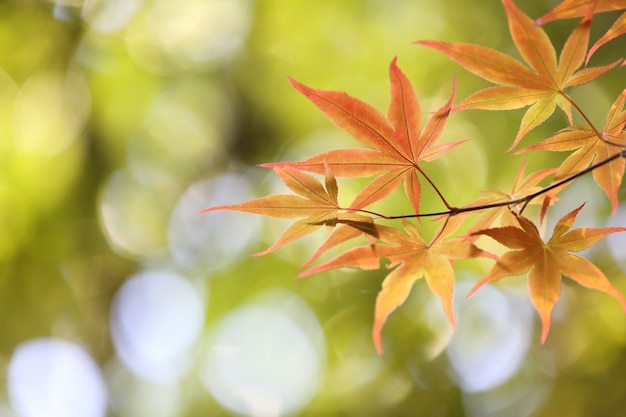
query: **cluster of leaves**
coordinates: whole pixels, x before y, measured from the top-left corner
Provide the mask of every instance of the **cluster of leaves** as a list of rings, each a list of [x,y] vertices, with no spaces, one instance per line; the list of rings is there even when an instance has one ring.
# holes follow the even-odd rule
[[[493,49],[478,45],[424,40],[415,43],[441,52],[467,70],[497,85],[477,92],[454,105],[456,80],[449,100],[431,115],[422,129],[422,109],[412,84],[393,59],[389,69],[391,101],[386,116],[367,103],[338,91],[316,90],[290,79],[292,86],[306,97],[336,125],[354,137],[363,147],[327,151],[300,162],[278,162],[261,165],[273,170],[296,195],[271,195],[244,203],[207,208],[204,212],[232,210],[268,216],[297,219],[263,255],[321,228],[333,227],[324,243],[303,266],[300,277],[340,267],[379,269],[383,258],[391,270],[384,280],[376,301],[372,338],[379,353],[383,352],[381,330],[389,315],[406,300],[415,281],[423,277],[429,288],[441,301],[448,320],[454,326],[453,296],[455,276],[454,261],[474,257],[493,258],[494,265],[475,285],[468,297],[484,285],[508,276],[527,273],[531,300],[542,321],[542,344],[549,332],[552,311],[560,295],[562,275],[584,286],[604,292],[616,298],[626,311],[626,299],[593,263],[572,253],[586,249],[611,233],[625,231],[624,227],[571,229],[582,205],[560,219],[546,242],[534,222],[523,214],[529,202],[542,204],[540,222],[561,190],[575,179],[589,172],[610,201],[614,212],[618,205],[618,192],[625,169],[626,143],[626,88],[619,93],[610,109],[604,129],[595,127],[565,90],[587,83],[609,71],[626,65],[623,58],[609,65],[590,67],[586,65],[597,49],[626,32],[626,13],[589,49],[589,41],[592,18],[597,13],[626,8],[626,0],[566,0],[535,22],[509,0],[502,0],[513,41],[525,63]],[[452,206],[422,167],[424,163],[435,161],[462,142],[437,143],[452,112],[470,109],[506,110],[528,107],[510,149],[515,148],[527,133],[541,124],[559,108],[565,113],[570,124],[547,139],[522,149],[518,153],[540,150],[570,153],[558,168],[547,168],[525,175],[525,162],[515,177],[512,192],[488,191],[480,198],[462,207]],[[401,216],[387,216],[367,210],[368,206],[389,196],[401,185],[415,213]],[[565,43],[558,58],[552,43],[541,24],[563,18],[582,18]],[[339,205],[337,177],[374,177],[346,208]],[[365,245],[354,247],[321,264],[310,266],[320,255],[342,243],[362,236],[367,239]],[[445,207],[443,211],[424,213],[420,208],[423,185],[432,187]],[[442,222],[433,238],[426,242],[418,225],[411,220],[428,216]],[[511,250],[503,254],[493,254],[477,247],[477,239],[486,235]],[[458,233],[459,227],[471,212],[483,213],[464,234]],[[402,229],[381,224],[380,219],[396,219],[402,223]],[[586,122],[585,126],[573,125],[573,108]],[[324,175],[323,184],[312,174]]]

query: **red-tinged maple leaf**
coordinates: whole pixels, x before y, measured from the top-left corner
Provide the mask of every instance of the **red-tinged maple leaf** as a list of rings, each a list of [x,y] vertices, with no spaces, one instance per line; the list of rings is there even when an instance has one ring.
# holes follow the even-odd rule
[[[571,126],[558,132],[550,138],[521,150],[519,152],[534,150],[561,151],[573,151],[558,168],[554,178],[555,183],[570,175],[583,170],[592,164],[618,153],[626,146],[626,111],[624,107],[626,103],[626,88],[618,97],[612,105],[608,114],[605,128],[599,133],[589,127],[579,126]],[[619,203],[618,194],[626,165],[624,158],[617,158],[612,161],[593,170],[592,174],[595,181],[604,191],[611,202],[614,213]],[[554,198],[554,193],[547,193],[545,198],[549,201]]]
[[[314,232],[324,225],[335,225],[338,220],[347,215],[339,213],[340,208],[337,201],[338,189],[336,180],[329,170],[326,170],[325,187],[313,176],[298,170],[288,167],[273,169],[276,173],[287,186],[298,195],[272,195],[252,200],[244,203],[211,207],[200,212],[205,213],[220,210],[230,210],[281,218],[303,218],[290,225],[271,247],[257,254],[261,255],[266,254],[288,243]]]
[[[585,287],[602,291],[616,298],[626,311],[626,298],[613,286],[602,272],[590,261],[571,253],[587,249],[609,234],[626,231],[625,227],[597,228],[581,228],[570,230],[578,213],[584,204],[560,219],[554,228],[552,236],[547,243],[543,241],[537,228],[532,222],[524,217],[518,216],[519,227],[512,226],[482,230],[476,233],[491,237],[508,248],[514,249],[504,254],[482,279],[478,281],[468,295],[469,298],[482,286],[508,276],[527,273],[531,300],[541,319],[542,325],[541,343],[544,343],[549,333],[552,311],[560,296],[562,275],[566,276]]]
[[[342,267],[354,267],[368,270],[380,268],[380,258],[387,258],[390,262],[387,268],[395,268],[384,280],[376,302],[372,335],[374,343],[379,354],[383,354],[381,331],[388,317],[394,310],[405,302],[415,281],[424,278],[430,290],[441,299],[444,311],[451,325],[455,328],[455,321],[453,307],[453,298],[455,277],[453,266],[454,260],[483,256],[494,256],[473,245],[470,241],[460,238],[447,238],[450,233],[439,233],[428,245],[423,239],[418,228],[405,219],[404,224],[405,234],[393,228],[376,225],[380,240],[386,243],[358,247],[344,253],[327,262],[303,271],[299,276],[303,277],[315,273]]]
[[[450,112],[455,92],[455,86],[449,101],[433,114],[423,130],[421,130],[421,106],[412,85],[406,76],[396,65],[396,58],[390,64],[391,98],[387,118],[370,105],[343,92],[336,91],[316,90],[290,79],[291,84],[317,106],[335,125],[351,134],[358,141],[369,148],[357,148],[333,150],[320,154],[301,162],[284,162],[263,164],[264,167],[290,167],[322,174],[327,164],[335,176],[362,177],[377,175],[356,197],[351,207],[357,209],[362,208],[386,197],[402,184],[415,212],[419,212],[421,188],[418,172],[425,175],[418,164],[437,159],[450,149],[463,142],[437,144]]]
[[[547,13],[536,20],[535,24],[542,25],[548,22],[559,19],[566,19],[586,16],[590,9],[593,8],[594,13],[607,12],[626,8],[626,0],[596,0],[582,0],[564,0]]]
[[[552,114],[558,105],[572,122],[571,103],[564,92],[566,88],[585,84],[618,65],[619,61],[606,66],[578,69],[584,63],[589,37],[590,19],[584,19],[569,36],[562,50],[557,64],[556,52],[549,38],[543,29],[537,25],[510,0],[502,0],[508,19],[509,26],[513,41],[528,67],[513,58],[494,49],[477,45],[423,40],[415,43],[439,50],[469,71],[489,81],[501,85],[478,91],[454,106],[453,111],[470,109],[507,110],[530,106],[523,117],[511,149],[515,147],[525,134],[541,124]]]

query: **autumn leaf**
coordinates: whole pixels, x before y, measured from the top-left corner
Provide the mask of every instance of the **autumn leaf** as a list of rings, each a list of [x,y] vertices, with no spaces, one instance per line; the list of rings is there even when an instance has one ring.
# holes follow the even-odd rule
[[[589,0],[565,0],[550,11],[535,21],[536,24],[541,25],[553,20],[587,16],[588,13],[598,13],[626,9],[626,0],[599,0],[595,1]],[[598,48],[617,37],[626,33],[626,12],[617,19],[611,27],[590,49],[587,55],[586,64]]]
[[[531,300],[541,319],[542,325],[541,343],[544,343],[549,333],[552,311],[560,296],[562,275],[566,276],[585,287],[602,291],[616,298],[626,311],[626,298],[618,291],[613,286],[599,269],[589,261],[571,253],[587,249],[604,237],[613,233],[626,231],[625,227],[597,228],[581,228],[570,230],[578,213],[584,204],[560,219],[554,228],[552,236],[547,243],[543,241],[537,228],[532,222],[524,217],[517,216],[519,227],[510,226],[483,230],[476,233],[491,237],[508,248],[514,249],[504,254],[482,279],[478,281],[468,295],[469,298],[482,286],[507,276],[520,275],[528,272],[528,280]]]
[[[340,208],[337,199],[338,189],[336,181],[328,168],[325,179],[325,188],[314,176],[289,167],[273,169],[276,173],[287,186],[298,195],[272,195],[252,200],[244,203],[211,207],[199,212],[206,213],[221,210],[230,210],[280,218],[302,218],[291,225],[278,239],[271,247],[257,254],[261,255],[266,254],[288,243],[314,232],[324,225],[335,225],[338,220],[344,216],[338,212]]]
[[[431,292],[441,299],[444,311],[451,325],[455,328],[455,320],[453,308],[453,299],[455,276],[453,266],[454,260],[483,256],[494,256],[473,245],[470,241],[460,238],[448,238],[448,233],[438,233],[430,243],[426,244],[418,228],[406,219],[403,224],[406,234],[387,226],[376,225],[380,240],[385,243],[357,247],[342,254],[329,261],[304,271],[298,276],[303,277],[311,274],[342,267],[350,267],[368,270],[380,268],[380,258],[387,258],[390,262],[387,268],[395,268],[384,280],[376,301],[373,330],[372,335],[377,350],[382,356],[383,350],[381,332],[388,317],[394,310],[405,302],[415,281],[424,278]]]
[[[351,213],[342,215],[337,221],[337,225],[322,244],[310,258],[301,265],[301,267],[307,266],[316,260],[327,251],[345,242],[358,237],[363,236],[373,245],[379,237],[377,227],[372,218]]]
[[[315,104],[335,125],[351,134],[355,139],[369,148],[356,148],[332,150],[318,155],[301,162],[282,162],[265,164],[261,166],[276,168],[289,167],[323,174],[325,165],[329,166],[335,176],[364,177],[376,175],[377,177],[356,196],[351,206],[355,209],[362,208],[386,197],[402,184],[415,212],[419,212],[421,186],[418,174],[424,175],[419,164],[437,159],[449,150],[462,142],[436,144],[442,132],[450,112],[455,92],[455,86],[449,100],[431,116],[423,130],[421,128],[421,107],[417,96],[412,85],[406,76],[396,65],[396,58],[390,64],[391,98],[387,117],[370,105],[343,92],[313,89],[290,79],[293,86]]]
[[[558,61],[553,45],[544,30],[538,26],[510,0],[502,0],[507,16],[512,38],[520,54],[528,66],[501,52],[487,47],[477,45],[423,40],[415,43],[439,50],[469,71],[500,86],[484,89],[469,96],[454,107],[452,111],[471,109],[508,110],[530,106],[523,117],[511,149],[515,147],[528,132],[541,124],[553,113],[557,106],[566,114],[571,124],[572,116],[570,98],[563,92],[566,88],[585,84],[619,64],[619,61],[606,66],[586,68],[578,70],[584,62],[587,48],[591,21],[585,18],[569,36],[562,50]]]
[[[597,50],[599,48],[610,41],[622,35],[626,34],[626,13],[623,13],[614,23],[608,30],[590,49],[586,59],[587,63],[591,57]],[[624,8],[626,8],[626,1],[624,1]],[[621,64],[624,65],[624,63]]]
[[[597,4],[594,6],[595,0],[564,0],[547,13],[534,21],[538,25],[542,25],[548,22],[559,19],[567,19],[571,18],[582,17],[586,15],[591,7],[594,7],[594,13],[607,12],[626,8],[626,0],[597,0]]]
[[[564,151],[573,151],[558,168],[554,178],[555,183],[570,175],[583,170],[593,163],[611,156],[620,152],[626,144],[626,111],[624,107],[626,102],[626,88],[617,98],[610,108],[604,129],[598,133],[590,127],[582,126],[571,126],[560,131],[551,137],[539,143],[530,146],[519,151],[524,152],[531,150]],[[617,208],[619,201],[618,194],[626,165],[624,158],[618,158],[593,170],[593,177],[595,181],[603,190],[611,202],[614,213]],[[554,197],[553,193],[547,193],[546,198],[550,200]]]

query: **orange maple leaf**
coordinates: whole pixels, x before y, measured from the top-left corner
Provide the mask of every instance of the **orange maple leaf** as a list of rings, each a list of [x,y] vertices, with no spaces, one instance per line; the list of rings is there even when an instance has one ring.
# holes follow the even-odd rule
[[[356,148],[332,150],[300,162],[280,162],[260,165],[266,167],[290,167],[322,174],[327,164],[335,176],[359,177],[379,175],[357,195],[351,206],[355,209],[363,208],[389,195],[403,183],[405,192],[411,203],[414,210],[418,214],[421,194],[421,185],[417,172],[425,175],[418,164],[436,159],[462,142],[446,143],[437,144],[450,112],[455,93],[455,86],[449,100],[437,111],[433,114],[423,130],[421,130],[421,107],[417,96],[412,85],[406,76],[396,65],[396,58],[390,64],[391,98],[387,118],[370,105],[343,92],[313,89],[290,79],[293,86],[315,104],[335,125],[351,134],[358,141],[369,148]]]
[[[562,50],[558,61],[553,45],[544,30],[538,26],[510,0],[502,0],[507,16],[512,38],[520,54],[530,67],[499,51],[479,45],[422,40],[415,43],[439,50],[469,71],[489,81],[501,85],[477,91],[453,107],[453,111],[471,109],[507,110],[530,106],[523,117],[514,141],[510,148],[514,148],[526,133],[543,123],[555,110],[556,106],[562,109],[572,124],[571,102],[564,90],[569,87],[585,84],[618,65],[621,60],[609,65],[578,70],[584,62],[587,49],[591,21],[589,16],[582,21],[569,36]]]
[[[539,143],[530,146],[519,151],[523,152],[531,150],[564,151],[573,151],[559,167],[554,178],[555,183],[570,175],[583,170],[593,163],[621,152],[626,145],[626,111],[624,107],[626,103],[626,90],[625,88],[612,105],[608,114],[605,128],[599,133],[590,127],[578,126],[571,126],[560,131],[551,137]],[[618,194],[626,165],[624,158],[618,158],[593,170],[592,174],[595,181],[603,190],[611,202],[614,213],[618,206],[619,202]],[[546,200],[554,199],[554,193],[546,193]]]
[[[590,13],[598,13],[626,9],[626,0],[565,0],[552,10],[536,20],[535,23],[541,25],[553,20],[585,16]],[[588,62],[597,49],[608,42],[626,33],[626,12],[620,16],[601,38],[590,49],[587,55],[586,62]]]
[[[266,254],[288,243],[314,232],[324,225],[335,225],[339,219],[351,218],[355,215],[339,213],[340,208],[337,201],[338,189],[336,180],[328,168],[326,172],[325,187],[313,176],[290,167],[274,168],[276,173],[287,186],[298,195],[272,195],[252,200],[244,203],[211,207],[199,212],[204,213],[220,210],[230,210],[281,218],[304,218],[293,223],[285,231],[272,246],[256,255]]]
[[[418,227],[404,219],[405,234],[395,229],[380,225],[375,225],[380,240],[386,243],[356,247],[322,264],[303,271],[298,277],[307,276],[311,274],[342,267],[354,267],[369,270],[379,268],[381,257],[391,261],[387,268],[395,268],[384,280],[376,302],[372,335],[377,351],[382,355],[383,351],[381,331],[388,317],[394,310],[405,302],[415,281],[424,278],[430,290],[441,299],[444,311],[451,325],[455,328],[455,321],[453,307],[453,299],[455,276],[453,266],[454,260],[483,256],[494,256],[478,248],[468,240],[461,238],[447,238],[449,233],[445,231],[437,234],[430,243],[424,242]]]
[[[593,54],[602,46],[612,40],[622,35],[626,34],[626,13],[623,13],[614,23],[601,38],[597,40],[595,44],[591,47],[587,55],[586,62],[588,62]],[[624,8],[626,8],[626,1],[624,1]],[[626,63],[622,63],[622,67],[623,65]]]
[[[531,221],[524,217],[517,216],[519,227],[510,226],[483,230],[475,233],[489,236],[508,248],[515,249],[504,254],[482,279],[478,281],[468,295],[469,298],[482,286],[508,276],[524,274],[528,272],[528,280],[531,300],[541,319],[542,325],[541,344],[545,342],[549,332],[552,311],[560,296],[562,275],[566,276],[585,287],[605,292],[617,299],[626,311],[626,298],[613,286],[602,272],[591,262],[569,252],[577,252],[590,247],[604,237],[612,233],[626,231],[625,227],[597,228],[581,228],[570,230],[578,213],[584,204],[560,219],[554,228],[552,236],[547,243],[543,241],[537,228]]]
[[[542,25],[548,22],[559,19],[566,19],[586,16],[590,9],[593,8],[594,13],[607,12],[626,8],[626,0],[564,0],[548,12],[536,20],[535,24]]]

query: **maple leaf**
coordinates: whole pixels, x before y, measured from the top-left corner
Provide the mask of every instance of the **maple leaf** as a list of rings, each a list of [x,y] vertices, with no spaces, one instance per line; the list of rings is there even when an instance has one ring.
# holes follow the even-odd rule
[[[335,225],[337,221],[347,215],[339,214],[340,208],[337,201],[338,189],[336,180],[328,168],[326,172],[325,187],[313,176],[292,168],[286,167],[273,169],[276,173],[287,186],[298,195],[272,195],[252,200],[244,203],[211,207],[199,212],[206,213],[221,210],[230,210],[281,218],[303,218],[290,225],[272,246],[256,255],[264,255],[288,243],[314,232],[324,225]]]
[[[358,141],[369,148],[356,148],[332,150],[300,162],[283,162],[263,164],[264,167],[290,167],[318,173],[324,172],[324,168],[327,164],[336,176],[361,177],[378,176],[356,196],[351,206],[355,209],[362,208],[386,197],[403,183],[405,192],[411,203],[414,210],[418,214],[421,194],[421,187],[418,172],[424,175],[419,164],[437,159],[449,150],[463,142],[445,143],[437,144],[450,112],[455,93],[455,85],[449,100],[431,116],[425,127],[421,131],[421,107],[417,96],[412,85],[406,76],[398,67],[394,58],[390,64],[391,98],[387,117],[365,102],[338,91],[316,90],[290,79],[291,84],[321,110],[335,125],[351,134]]]
[[[550,11],[535,21],[536,24],[540,25],[556,19],[565,19],[585,16],[589,13],[598,13],[626,9],[626,0],[565,0]],[[587,55],[586,64],[598,48],[617,37],[626,33],[626,14],[624,12],[600,39],[590,49]]]
[[[538,25],[542,25],[548,22],[559,19],[566,19],[586,16],[589,11],[591,7],[594,13],[607,12],[626,8],[626,0],[597,0],[597,2],[594,0],[564,0],[547,13],[534,21]]]
[[[422,40],[415,43],[440,51],[469,71],[489,81],[501,85],[481,90],[469,96],[454,107],[453,111],[470,109],[507,110],[530,106],[523,117],[516,136],[510,149],[514,148],[526,133],[543,123],[555,110],[558,105],[572,123],[571,101],[564,92],[566,88],[585,84],[618,65],[619,61],[609,65],[578,70],[584,61],[588,42],[591,22],[589,18],[584,19],[569,36],[562,50],[557,64],[556,52],[549,38],[543,29],[537,25],[510,0],[502,0],[508,19],[509,26],[513,41],[519,52],[529,67],[515,59],[499,51],[479,45]]]
[[[555,183],[570,175],[583,170],[593,163],[621,152],[626,144],[626,112],[624,108],[626,101],[626,90],[625,88],[612,105],[609,111],[605,127],[600,133],[590,127],[578,126],[571,126],[560,131],[546,140],[530,146],[519,151],[524,152],[531,150],[564,151],[573,151],[559,167],[554,178]],[[612,161],[593,170],[592,174],[595,181],[603,190],[611,202],[614,213],[619,203],[618,193],[623,177],[626,164],[624,158],[617,158]],[[547,193],[545,198],[549,200],[554,198],[554,193]]]
[[[596,50],[608,42],[626,33],[626,13],[623,13],[614,23],[607,31],[590,49],[587,55],[586,61],[587,63]],[[624,1],[624,8],[626,8],[626,1]],[[624,63],[621,64],[624,65]]]
[[[524,217],[517,216],[519,227],[510,226],[483,230],[475,233],[489,236],[505,246],[514,250],[505,253],[482,279],[478,281],[468,295],[469,298],[482,286],[508,276],[524,274],[528,272],[528,281],[531,300],[541,319],[542,325],[541,344],[545,342],[549,332],[552,311],[560,296],[562,275],[566,276],[585,287],[602,291],[616,298],[626,311],[626,298],[613,286],[602,272],[592,262],[571,253],[580,251],[590,247],[609,234],[626,231],[625,227],[597,228],[581,228],[570,230],[578,213],[584,204],[560,219],[554,228],[552,236],[547,243],[543,241],[537,228],[531,221]]]
[[[337,221],[337,225],[322,244],[312,256],[300,266],[304,267],[310,264],[320,257],[323,253],[336,246],[349,240],[362,236],[369,240],[370,244],[374,244],[379,237],[377,227],[372,218],[355,214],[347,214]]]
[[[380,225],[375,225],[380,241],[388,243],[356,247],[322,264],[303,271],[298,277],[307,276],[311,274],[342,267],[350,267],[370,270],[379,268],[381,258],[387,258],[391,262],[386,268],[395,268],[383,281],[381,290],[377,296],[372,333],[373,340],[379,354],[383,355],[381,331],[389,315],[407,300],[414,283],[419,279],[424,278],[430,290],[441,299],[444,311],[451,325],[455,328],[455,321],[453,307],[453,298],[455,277],[453,266],[454,260],[493,255],[478,248],[469,241],[461,238],[448,238],[449,233],[444,230],[436,235],[429,244],[425,242],[416,226],[405,219],[403,223],[406,234],[395,229]]]

